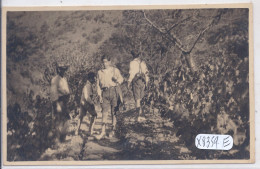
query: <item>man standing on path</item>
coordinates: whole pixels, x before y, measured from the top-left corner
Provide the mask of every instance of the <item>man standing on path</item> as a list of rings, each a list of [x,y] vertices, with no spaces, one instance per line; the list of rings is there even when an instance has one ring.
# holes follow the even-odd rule
[[[142,98],[144,97],[145,89],[147,86],[149,81],[148,70],[145,62],[140,59],[140,55],[139,53],[137,54],[133,51],[131,51],[131,53],[133,57],[133,61],[130,62],[129,76],[128,83],[128,87],[129,89],[132,83],[133,97],[134,95],[136,109],[138,112],[138,116],[137,121],[139,122],[145,119],[141,117],[140,117],[142,113],[142,109],[141,102]]]
[[[56,142],[64,141],[66,137],[66,131],[68,127],[67,122],[68,119],[70,119],[69,112],[67,108],[67,105],[69,101],[70,95],[70,91],[67,80],[64,76],[68,68],[68,66],[61,63],[59,64],[56,63],[56,69],[57,75],[52,78],[51,83],[50,98],[52,102],[52,106],[53,110],[52,112],[53,126],[54,127],[57,138]]]
[[[88,115],[90,120],[89,132],[91,136],[93,134],[93,130],[95,123],[95,121],[97,117],[97,113],[95,109],[94,100],[93,86],[96,81],[95,74],[96,73],[90,72],[89,74],[88,72],[87,79],[88,79],[84,87],[83,86],[82,96],[81,94],[80,109],[79,120],[77,125],[77,129],[75,133],[77,135],[78,135],[82,120],[84,116]]]
[[[104,69],[98,71],[97,80],[97,88],[98,96],[99,96],[102,108],[102,129],[100,135],[96,136],[96,139],[99,140],[105,137],[106,133],[106,128],[107,124],[108,114],[110,111],[112,118],[112,123],[113,127],[112,128],[112,132],[108,135],[110,135],[110,137],[114,136],[114,132],[116,125],[116,121],[115,110],[114,110],[117,105],[118,98],[118,94],[116,90],[117,85],[122,83],[123,82],[123,78],[119,70],[111,65],[111,61],[109,56],[105,55],[102,58],[103,66],[104,64]]]

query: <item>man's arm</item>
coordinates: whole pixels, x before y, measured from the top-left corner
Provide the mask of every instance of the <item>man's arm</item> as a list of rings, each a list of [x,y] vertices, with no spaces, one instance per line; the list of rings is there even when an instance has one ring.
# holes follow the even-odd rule
[[[90,84],[86,84],[84,87],[82,92],[83,92],[84,101],[86,101],[91,102],[92,100],[89,94],[90,93],[89,90],[89,86],[88,85]],[[84,104],[83,102],[82,104]]]
[[[149,72],[145,63],[143,62],[142,61],[143,65],[142,66],[143,70],[142,70],[145,75],[146,87],[148,85],[149,79]]]
[[[135,63],[134,62],[130,62],[129,76],[128,83],[131,83],[135,75]]]
[[[124,79],[121,74],[119,70],[120,69],[115,68],[115,75],[117,82],[117,83],[121,84],[124,80]]]
[[[97,80],[97,93],[99,97],[101,104],[103,100],[102,99],[102,91],[100,87],[100,74],[98,71]]]

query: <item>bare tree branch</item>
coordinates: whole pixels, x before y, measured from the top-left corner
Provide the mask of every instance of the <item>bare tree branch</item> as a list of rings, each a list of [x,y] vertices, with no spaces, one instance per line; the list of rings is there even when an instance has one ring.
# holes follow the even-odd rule
[[[169,32],[174,28],[179,25],[179,24],[184,22],[191,18],[191,17],[192,16],[188,17],[182,20],[177,23],[175,23],[166,31]]]
[[[199,40],[204,33],[211,27],[219,21],[223,11],[219,10],[218,13],[207,26],[207,27],[200,32],[197,37],[190,49],[188,50],[184,48],[182,42],[178,39],[176,35],[170,32],[174,27],[190,18],[190,17],[187,18],[178,23],[173,25],[169,30],[165,30],[164,28],[160,28],[157,26],[148,18],[147,17],[144,11],[142,11],[145,19],[147,22],[162,34],[164,35],[164,37],[176,44],[176,45],[184,54],[188,54],[192,51]]]
[[[188,52],[187,50],[187,53],[191,53],[191,52],[199,40],[200,38],[204,33],[205,32],[211,27],[209,26],[208,26],[203,30],[201,31],[197,37],[197,38],[194,42],[192,46]]]
[[[143,13],[145,20],[157,30],[161,33],[168,39],[171,41],[173,41],[181,51],[186,52],[186,50],[184,49],[182,44],[180,40],[174,35],[172,35],[170,39],[167,35],[168,33],[169,35],[168,30],[167,32],[164,28],[160,28],[153,23],[150,19],[148,19],[144,11],[143,12]]]
[[[165,29],[157,27],[150,19],[148,19],[144,11],[143,10],[144,17],[146,20],[147,21],[155,28],[160,32],[164,34],[166,33],[165,30]]]
[[[175,43],[180,50],[186,53],[187,51],[187,50],[183,48],[183,44],[181,42],[175,35],[171,34],[163,28],[160,28],[153,23],[150,19],[148,19],[144,11],[143,12],[143,13],[145,20],[157,30],[161,33],[169,40]],[[170,37],[168,36],[167,37],[167,33],[169,35],[170,34],[171,36]]]
[[[217,24],[217,23],[220,19],[221,16],[223,12],[222,10],[219,10],[218,13],[213,19],[208,26],[199,33],[196,40],[194,42],[192,46],[188,52],[188,53],[192,53],[191,52],[195,46],[202,35],[210,28],[215,24]]]

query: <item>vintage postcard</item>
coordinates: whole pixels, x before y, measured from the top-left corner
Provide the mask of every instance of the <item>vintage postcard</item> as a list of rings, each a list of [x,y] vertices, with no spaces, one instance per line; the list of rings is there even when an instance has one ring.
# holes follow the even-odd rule
[[[2,17],[3,24],[2,45],[2,123],[3,153],[4,165],[96,165],[119,164],[178,164],[201,163],[253,163],[255,159],[253,66],[252,4],[227,4],[225,5],[156,6],[67,7],[53,7],[3,8]]]

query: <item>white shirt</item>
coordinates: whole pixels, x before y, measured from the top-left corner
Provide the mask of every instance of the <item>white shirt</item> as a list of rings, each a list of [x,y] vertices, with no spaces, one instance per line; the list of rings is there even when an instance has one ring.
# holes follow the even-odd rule
[[[53,101],[59,100],[57,99],[61,96],[63,96],[69,94],[70,92],[68,84],[66,78],[62,77],[58,75],[56,75],[56,76],[52,78],[51,82],[50,99]]]
[[[86,84],[83,88],[81,99],[82,104],[84,101],[92,102],[92,100],[90,96],[93,94],[92,85],[88,80]]]
[[[98,71],[97,80],[97,91],[99,96],[101,96],[102,91],[101,88],[108,87],[108,88],[111,87],[117,86],[117,85],[122,83],[123,82],[123,78],[120,72],[117,68],[110,66],[112,67],[110,67],[106,69],[100,70]],[[112,79],[113,77],[116,81],[115,83]]]
[[[130,76],[129,77],[128,82],[132,82],[133,79],[137,73],[144,73],[145,75],[146,84],[149,80],[148,73],[149,73],[146,65],[144,61],[142,61],[138,58],[135,58],[134,60],[130,62],[130,67],[129,72]]]

